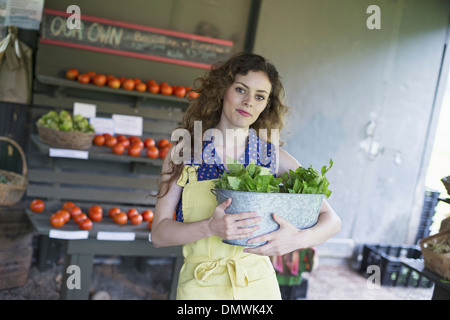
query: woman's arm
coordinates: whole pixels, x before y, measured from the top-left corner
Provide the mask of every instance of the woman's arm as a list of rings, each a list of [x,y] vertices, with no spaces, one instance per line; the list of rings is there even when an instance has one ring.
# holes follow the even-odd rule
[[[301,230],[296,228],[286,220],[279,217],[274,212],[273,219],[281,226],[277,231],[251,239],[248,244],[269,241],[266,245],[250,249],[245,249],[245,251],[257,254],[270,256],[277,255],[282,255],[298,249],[316,246],[326,241],[340,231],[341,224],[341,220],[325,200],[320,209],[318,221],[315,226],[308,229]],[[280,148],[279,155],[279,166],[277,172],[279,176],[290,169],[294,171],[300,166],[297,160],[284,150]]]
[[[155,214],[152,225],[152,242],[155,247],[159,247],[181,245],[191,242],[197,241],[214,235],[230,240],[249,237],[253,232],[259,228],[258,226],[247,228],[239,228],[257,223],[261,220],[255,212],[247,212],[230,215],[225,213],[225,209],[231,204],[231,198],[225,201],[216,207],[210,218],[199,221],[187,223],[175,221],[173,217],[176,207],[181,197],[183,188],[177,185],[176,180],[170,186],[168,193],[157,200],[155,208]],[[162,172],[166,172],[169,167],[171,153],[169,150],[163,164]],[[169,179],[168,175],[161,176],[162,181]]]

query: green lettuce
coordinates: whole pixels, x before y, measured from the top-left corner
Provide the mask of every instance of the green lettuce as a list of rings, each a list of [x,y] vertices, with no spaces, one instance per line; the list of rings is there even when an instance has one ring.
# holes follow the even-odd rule
[[[328,198],[332,193],[328,187],[330,183],[325,175],[331,168],[333,164],[332,158],[328,167],[323,165],[320,175],[311,165],[309,168],[298,167],[295,171],[291,170],[283,173],[281,178],[275,178],[271,173],[269,168],[257,165],[253,163],[246,166],[235,161],[229,161],[228,168],[229,172],[224,171],[217,180],[214,181],[215,187],[221,189],[226,189],[238,191],[273,193],[295,193],[318,194],[323,194]]]

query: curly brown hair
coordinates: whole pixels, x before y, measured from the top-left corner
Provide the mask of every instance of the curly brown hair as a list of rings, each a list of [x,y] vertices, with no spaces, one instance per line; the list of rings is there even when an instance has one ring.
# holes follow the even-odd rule
[[[284,125],[284,118],[289,109],[284,103],[285,92],[278,72],[274,65],[261,56],[256,54],[248,53],[238,53],[229,58],[228,60],[216,63],[211,68],[203,77],[197,78],[194,82],[194,91],[200,93],[198,97],[191,100],[188,108],[183,116],[180,128],[188,130],[191,135],[191,149],[193,154],[194,137],[194,126],[195,121],[201,121],[202,125],[202,137],[206,130],[213,128],[218,124],[221,116],[223,104],[223,98],[227,89],[234,83],[236,75],[245,75],[250,71],[262,71],[267,75],[272,87],[266,107],[255,122],[249,127],[259,133],[259,129],[276,129],[281,130]],[[162,172],[160,176],[165,175],[169,175],[169,179],[163,181],[159,184],[157,197],[160,198],[167,194],[169,187],[180,175],[184,165],[171,162],[170,165],[171,169],[167,172]],[[271,130],[267,130],[267,135],[266,140],[271,143]],[[284,144],[280,140],[280,145]]]

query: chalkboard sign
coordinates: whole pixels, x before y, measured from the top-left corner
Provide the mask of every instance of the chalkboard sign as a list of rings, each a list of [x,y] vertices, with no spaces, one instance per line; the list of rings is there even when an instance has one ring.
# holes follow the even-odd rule
[[[80,49],[164,62],[208,69],[212,63],[225,59],[230,55],[234,42],[224,40],[139,25],[89,16],[81,15],[81,29],[67,29],[67,18],[70,14],[60,11],[45,8],[42,21],[41,36],[40,42],[48,44],[57,45]]]

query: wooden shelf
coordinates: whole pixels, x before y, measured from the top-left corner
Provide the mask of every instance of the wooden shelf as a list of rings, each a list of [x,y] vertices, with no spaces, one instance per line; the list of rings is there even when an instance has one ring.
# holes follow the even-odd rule
[[[129,96],[134,97],[141,100],[141,102],[148,101],[160,101],[174,103],[187,107],[189,105],[189,101],[185,98],[181,98],[174,96],[167,96],[160,94],[154,94],[147,92],[141,92],[134,90],[127,90],[120,88],[116,89],[105,86],[98,86],[94,84],[89,83],[87,84],[83,84],[76,81],[51,76],[43,75],[36,75],[36,79],[43,84],[55,86],[59,88],[59,90],[63,90],[66,88],[70,88],[100,92],[111,94],[115,94]]]
[[[111,149],[107,147],[99,147],[94,145],[88,150],[88,159],[93,160],[98,160],[116,162],[124,162],[131,163],[129,162],[139,163],[143,163],[150,164],[156,166],[162,166],[164,160],[159,158],[155,159],[152,159],[145,156],[145,148],[141,151],[141,155],[136,157],[127,155],[128,154],[118,155],[112,153]],[[51,147],[40,140],[38,134],[31,134],[31,140],[33,143],[41,153],[48,155]]]

